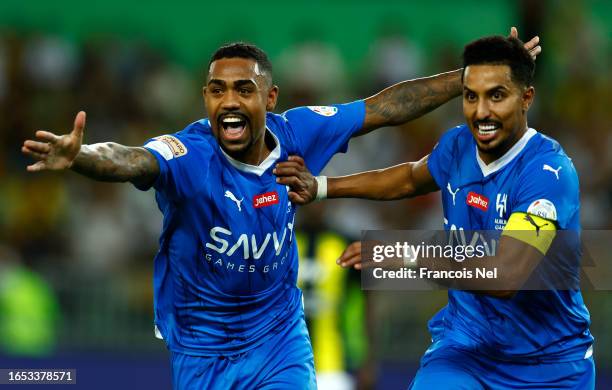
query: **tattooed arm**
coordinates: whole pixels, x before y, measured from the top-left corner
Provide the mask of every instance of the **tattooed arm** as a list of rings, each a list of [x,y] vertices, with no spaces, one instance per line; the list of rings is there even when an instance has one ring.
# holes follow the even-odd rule
[[[39,161],[27,167],[28,171],[33,172],[45,170],[56,170],[71,169],[95,180],[113,182],[124,182],[129,181],[139,186],[151,185],[160,172],[157,160],[152,154],[142,147],[129,147],[114,143],[102,143],[90,145],[82,145],[82,141],[85,124],[85,113],[81,111],[76,116],[73,129],[71,133],[59,136],[45,131],[37,131],[36,136],[40,141],[27,140],[22,147],[22,152]]]
[[[425,114],[451,99],[460,95],[462,91],[461,79],[462,69],[425,78],[401,82],[392,86],[365,100],[366,112],[365,120],[362,129],[357,135],[362,135],[380,127],[401,124]]]
[[[82,145],[78,154],[74,160],[71,169],[81,174],[98,181],[119,182],[124,182],[128,181],[138,186],[147,186],[154,182],[159,173],[159,167],[156,158],[148,151],[142,147],[130,147],[111,142],[88,145]]]

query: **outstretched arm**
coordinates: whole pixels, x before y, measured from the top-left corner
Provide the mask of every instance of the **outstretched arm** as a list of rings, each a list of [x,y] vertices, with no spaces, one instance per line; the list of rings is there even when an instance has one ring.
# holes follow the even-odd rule
[[[296,204],[307,204],[318,198],[359,198],[375,200],[393,200],[412,197],[436,191],[438,188],[427,166],[428,155],[417,162],[409,162],[378,170],[369,171],[341,177],[314,177],[305,165],[304,160],[298,156],[290,156],[288,161],[277,164],[274,170],[278,183],[290,186],[289,199]],[[319,185],[326,186],[324,191]]]
[[[109,142],[89,145],[82,145],[79,153],[75,159],[71,169],[94,180],[112,182],[130,182],[138,186],[146,186],[152,184],[159,174],[159,167],[156,158],[148,151],[142,147],[131,147]]]
[[[365,100],[366,114],[362,128],[356,135],[362,135],[380,127],[398,125],[419,117],[429,112],[453,98],[459,96],[462,92],[462,85],[461,81],[462,69],[433,76],[401,82],[390,87]],[[534,59],[540,54],[539,37],[536,36],[524,44]],[[512,26],[510,36],[518,38],[518,30]]]
[[[128,181],[140,186],[150,185],[159,176],[159,167],[156,158],[143,147],[130,147],[114,143],[102,143],[90,145],[82,145],[86,115],[82,110],[76,116],[72,132],[61,136],[42,130],[36,132],[37,141],[27,139],[22,146],[22,152],[38,161],[27,167],[27,171],[34,172],[45,170],[56,170],[71,169],[95,180],[113,182],[124,182]]]

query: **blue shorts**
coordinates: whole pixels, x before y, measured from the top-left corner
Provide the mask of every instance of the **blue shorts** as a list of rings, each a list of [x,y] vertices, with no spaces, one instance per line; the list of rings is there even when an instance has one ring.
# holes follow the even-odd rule
[[[577,361],[553,363],[522,364],[491,359],[483,355],[451,345],[447,345],[425,354],[422,359],[420,368],[410,386],[410,390],[449,389],[467,389],[471,390],[484,389],[575,389],[586,390],[595,388],[595,365],[592,357]]]
[[[262,344],[244,353],[231,356],[218,356],[212,357],[187,355],[171,351],[171,363],[173,388],[178,390],[195,389],[219,390],[234,389],[316,389],[313,351],[303,315],[293,323],[283,327],[269,339]]]

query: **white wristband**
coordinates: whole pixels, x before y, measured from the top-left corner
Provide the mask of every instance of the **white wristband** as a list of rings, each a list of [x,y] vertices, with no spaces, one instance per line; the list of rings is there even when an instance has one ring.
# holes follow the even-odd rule
[[[315,200],[321,200],[326,198],[327,196],[327,176],[316,176],[315,179],[317,182],[317,192]]]

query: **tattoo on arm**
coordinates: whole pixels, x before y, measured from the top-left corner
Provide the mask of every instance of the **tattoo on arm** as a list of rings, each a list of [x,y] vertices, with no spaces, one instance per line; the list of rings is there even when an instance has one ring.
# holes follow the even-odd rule
[[[159,173],[159,167],[156,158],[148,151],[144,148],[140,147],[129,147],[115,143],[100,143],[91,145],[83,145],[73,164],[72,169],[77,172],[98,181],[117,182],[124,182],[129,181],[137,185],[144,185],[151,184],[157,177]]]
[[[366,118],[362,130],[359,135],[364,134],[378,127],[401,124],[421,116],[462,93],[461,78],[462,69],[430,77],[406,81],[394,85],[382,91],[366,100]]]

